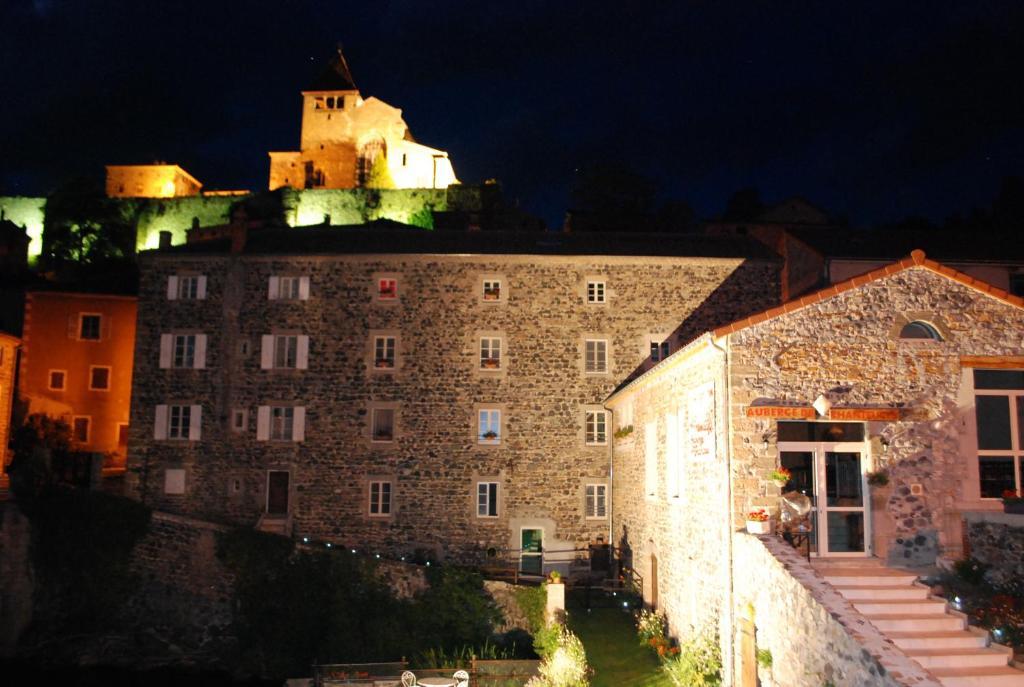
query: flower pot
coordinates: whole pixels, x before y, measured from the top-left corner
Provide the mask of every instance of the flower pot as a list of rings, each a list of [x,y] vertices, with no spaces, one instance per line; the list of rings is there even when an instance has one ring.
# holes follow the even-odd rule
[[[748,533],[758,535],[766,535],[772,533],[772,520],[761,521],[747,520],[746,523],[746,529]]]
[[[1011,514],[1024,514],[1024,501],[1018,501],[1014,502],[1004,502],[1004,513]]]
[[[774,484],[781,489],[784,488],[788,481],[774,480],[773,481]]]

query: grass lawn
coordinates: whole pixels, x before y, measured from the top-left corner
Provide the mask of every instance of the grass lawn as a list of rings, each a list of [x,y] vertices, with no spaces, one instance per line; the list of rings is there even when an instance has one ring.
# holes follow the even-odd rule
[[[639,644],[632,615],[617,608],[594,608],[589,612],[581,606],[569,606],[568,626],[580,639],[584,645],[588,661],[594,672],[591,682],[592,687],[672,687],[672,682],[661,670],[659,661],[653,652]]]

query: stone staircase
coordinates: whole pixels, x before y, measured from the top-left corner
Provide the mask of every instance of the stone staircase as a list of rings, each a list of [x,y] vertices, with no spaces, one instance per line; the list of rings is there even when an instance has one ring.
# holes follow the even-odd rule
[[[946,687],[1024,687],[1024,672],[1011,666],[1012,654],[1010,648],[991,643],[988,632],[968,626],[965,615],[950,608],[944,599],[930,596],[929,588],[917,581],[917,574],[908,571],[884,567],[878,559],[819,560],[813,564],[816,570],[868,620],[907,655],[926,669]]]

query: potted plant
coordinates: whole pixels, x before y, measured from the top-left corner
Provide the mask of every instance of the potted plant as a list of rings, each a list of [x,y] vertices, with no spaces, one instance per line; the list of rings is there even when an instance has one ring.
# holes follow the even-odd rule
[[[481,435],[482,438],[486,440],[495,440],[498,436],[496,432],[492,430],[488,430]]]
[[[485,288],[483,296],[484,300],[499,300],[500,296],[500,290],[496,288],[486,289]]]
[[[483,358],[482,361],[482,367],[486,369],[498,369],[500,365],[499,359],[495,358]]]
[[[375,362],[375,366],[378,368],[390,368],[394,366],[393,360],[386,358],[378,358]]]
[[[1024,496],[1021,491],[1005,490],[1003,493],[1002,500],[1005,513],[1018,514],[1024,514]]]
[[[747,513],[746,520],[746,529],[748,533],[761,535],[764,534],[771,534],[772,528],[772,524],[769,513],[763,508],[758,508]]]
[[[792,474],[790,470],[784,467],[779,467],[770,472],[769,479],[782,489],[792,478]]]
[[[887,471],[883,468],[872,472],[868,472],[866,476],[869,485],[875,487],[883,487],[889,485],[889,476]]]
[[[549,584],[562,584],[562,577],[560,572],[556,570],[549,571],[548,580]]]
[[[614,432],[614,437],[618,439],[622,439],[630,435],[633,431],[633,426],[632,424],[621,427]]]

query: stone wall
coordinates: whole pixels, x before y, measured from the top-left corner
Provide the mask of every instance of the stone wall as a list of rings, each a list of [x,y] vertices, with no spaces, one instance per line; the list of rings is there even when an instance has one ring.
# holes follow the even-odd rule
[[[251,526],[265,509],[268,469],[290,471],[293,533],[378,552],[405,553],[424,547],[444,556],[473,557],[490,547],[519,549],[520,527],[543,528],[545,550],[583,546],[610,533],[607,517],[588,519],[584,513],[584,484],[609,482],[609,446],[584,444],[584,409],[598,408],[611,389],[647,362],[651,336],[684,340],[696,331],[771,304],[777,269],[774,264],[725,258],[397,255],[298,257],[191,256],[173,253],[148,255],[143,260],[130,443],[132,460],[127,481],[136,494],[159,509]],[[296,443],[256,441],[256,407],[273,402],[305,406],[305,440]],[[155,405],[184,401],[202,405],[202,439],[197,442],[154,441]],[[208,337],[205,370],[159,370],[160,334],[175,331],[203,331]],[[260,337],[275,331],[309,335],[308,370],[260,370]],[[166,301],[167,276],[186,271],[208,274],[208,298],[200,301]],[[311,281],[308,301],[268,301],[267,284],[272,274],[307,275]],[[477,442],[476,411],[482,403],[502,408],[505,437],[497,446]],[[397,404],[396,440],[383,444],[371,441],[369,423],[372,404]],[[397,370],[377,374],[371,362],[372,331],[398,335]],[[368,517],[367,480],[372,477],[393,482],[394,509],[389,517]],[[583,337],[604,337],[610,347],[608,373],[586,374],[583,368]],[[484,331],[503,338],[504,369],[495,373],[479,370],[479,338]],[[475,481],[485,478],[501,484],[497,518],[476,517]],[[393,303],[378,303],[372,292],[376,274],[397,274],[401,296]],[[607,282],[607,304],[586,304],[586,279],[595,275]],[[164,494],[164,470],[170,468],[186,470],[185,495]],[[499,301],[484,301],[479,290],[486,275],[499,276],[505,296]],[[248,410],[246,431],[234,433],[227,426],[233,409]]]
[[[985,576],[992,582],[999,585],[1015,582],[1019,583],[1024,566],[1024,515],[1001,513],[965,513],[967,549],[964,553],[992,567]]]
[[[22,632],[30,623],[32,616],[32,573],[29,552],[31,533],[29,522],[20,512],[14,502],[0,502],[0,658],[6,658],[14,655],[18,639]]]
[[[756,649],[771,651],[772,661],[770,669],[759,665],[758,676],[762,687],[821,687],[824,683],[840,687],[895,687],[903,684],[921,687],[940,687],[935,679],[888,640],[830,585],[790,546],[777,537],[755,537],[742,532],[733,535],[734,607],[736,615],[754,620]],[[733,669],[739,672],[740,659],[737,655]]]
[[[766,478],[779,463],[775,419],[748,417],[745,410],[752,404],[808,407],[820,393],[829,398],[833,408],[894,408],[900,413],[897,421],[873,421],[866,423],[867,462],[871,469],[887,468],[891,481],[887,498],[872,515],[889,534],[887,541],[876,542],[875,555],[897,562],[931,563],[936,553],[957,557],[961,551],[960,512],[968,510],[1001,509],[999,501],[979,499],[971,369],[961,366],[961,356],[1020,356],[1023,352],[1024,310],[923,267],[912,267],[844,291],[794,311],[731,333],[728,342],[731,366],[735,525],[742,526],[743,514],[753,507],[776,508],[780,490]],[[912,320],[931,322],[943,335],[943,341],[898,339],[900,324]]]

